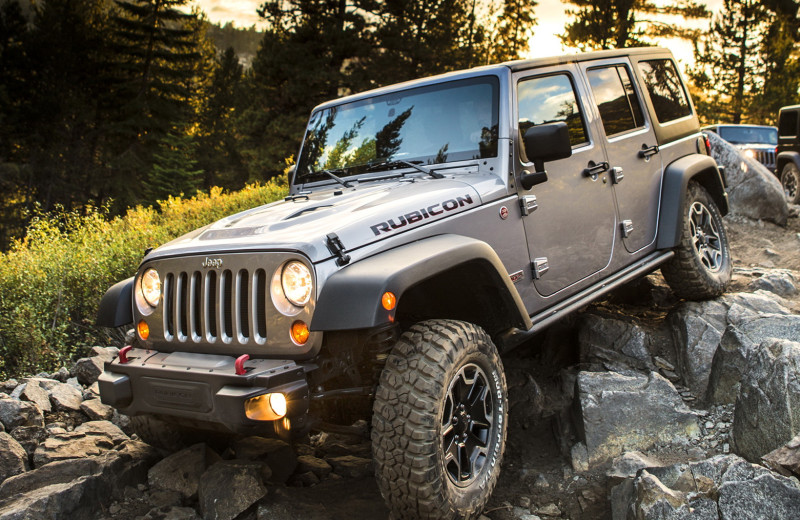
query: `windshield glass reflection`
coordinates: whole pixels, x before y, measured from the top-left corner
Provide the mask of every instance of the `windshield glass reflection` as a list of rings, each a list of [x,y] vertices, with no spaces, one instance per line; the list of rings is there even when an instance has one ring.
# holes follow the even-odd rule
[[[429,165],[497,156],[498,108],[498,81],[495,76],[450,82],[382,95],[325,109],[312,114],[298,164],[295,183],[306,183],[330,178],[319,171],[329,170],[342,178],[362,173],[403,166],[400,161],[423,165]]]

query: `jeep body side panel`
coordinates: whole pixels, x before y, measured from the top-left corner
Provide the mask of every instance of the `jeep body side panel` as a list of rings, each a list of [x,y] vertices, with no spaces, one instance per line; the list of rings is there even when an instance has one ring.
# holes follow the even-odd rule
[[[661,201],[661,215],[659,226],[657,244],[657,249],[665,249],[674,247],[679,243],[684,217],[681,213],[689,181],[694,179],[699,182],[709,193],[714,200],[721,214],[728,214],[729,207],[722,177],[713,158],[704,155],[693,154],[682,157],[670,164],[665,170],[664,177],[664,185]]]
[[[133,322],[133,309],[132,305],[134,277],[132,277],[117,283],[107,290],[100,302],[96,322],[97,325],[107,327],[119,327]]]
[[[778,154],[777,159],[777,167],[775,171],[776,175],[780,176],[784,166],[790,162],[794,163],[800,169],[800,154],[796,151],[783,151]]]
[[[321,292],[310,328],[315,331],[327,331],[369,328],[393,322],[395,312],[382,308],[381,297],[386,292],[393,292],[400,302],[405,291],[422,282],[457,266],[473,262],[479,263],[492,282],[501,288],[508,308],[513,312],[519,327],[530,328],[531,324],[521,298],[508,277],[506,269],[492,248],[484,242],[459,235],[441,235],[413,243],[373,256],[341,270],[329,278]]]

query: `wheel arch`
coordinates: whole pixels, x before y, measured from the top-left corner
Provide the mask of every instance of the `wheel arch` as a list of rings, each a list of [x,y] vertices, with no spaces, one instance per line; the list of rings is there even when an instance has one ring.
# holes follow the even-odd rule
[[[658,229],[657,249],[669,249],[679,244],[682,222],[681,210],[690,180],[694,180],[704,187],[714,201],[722,216],[726,215],[729,210],[728,200],[723,177],[713,158],[697,154],[692,154],[681,158],[673,162],[665,169],[663,186],[661,198],[661,212]]]
[[[796,151],[784,151],[779,153],[776,159],[776,167],[775,174],[779,179],[784,166],[788,163],[792,161],[800,170],[800,154]]]
[[[327,331],[370,328],[393,322],[413,316],[417,319],[429,319],[431,312],[443,312],[438,318],[469,319],[488,330],[498,331],[498,327],[530,329],[531,323],[521,299],[496,252],[486,242],[458,235],[439,235],[383,252],[342,269],[328,279],[322,289],[311,324],[311,330]],[[397,307],[392,310],[383,309],[380,298],[386,292],[392,292],[397,298]],[[483,316],[476,309],[465,313],[464,308],[486,309],[489,305],[493,311]],[[460,279],[460,285],[452,287],[452,282]]]
[[[132,301],[134,276],[117,283],[107,290],[100,302],[96,321],[96,325],[108,327],[119,327],[133,322],[133,305]]]

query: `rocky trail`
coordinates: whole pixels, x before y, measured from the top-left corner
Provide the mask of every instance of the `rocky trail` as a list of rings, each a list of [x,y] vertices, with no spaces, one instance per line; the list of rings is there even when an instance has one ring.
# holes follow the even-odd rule
[[[658,273],[626,287],[553,326],[503,358],[509,387],[509,429],[501,479],[481,519],[502,520],[625,518],[649,519],[794,518],[800,508],[800,220],[797,206],[777,218],[784,226],[741,213],[725,217],[734,261],[734,281],[728,293],[710,302],[677,301]],[[115,357],[117,349],[95,347],[89,356],[56,373],[0,382],[0,520],[52,518],[126,520],[276,520],[300,518],[314,520],[385,519],[389,516],[374,481],[368,425],[364,420],[334,432],[314,432],[307,442],[291,446],[279,440],[255,437],[201,442],[169,454],[142,443],[132,431],[130,420],[99,402],[96,381],[104,361]]]

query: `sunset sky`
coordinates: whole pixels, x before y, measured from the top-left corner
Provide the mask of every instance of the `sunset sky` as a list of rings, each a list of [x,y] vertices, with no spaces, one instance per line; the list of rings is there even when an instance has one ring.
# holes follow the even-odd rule
[[[565,11],[569,6],[560,0],[540,0],[535,9],[535,14],[538,20],[530,46],[532,50],[527,57],[538,57],[562,54],[571,50],[563,48],[557,34],[562,32],[566,20]],[[194,0],[202,8],[213,22],[233,21],[240,26],[248,26],[261,23],[255,11],[262,1],[256,0]],[[677,59],[685,64],[693,63],[691,42],[666,40],[661,45],[670,48]],[[722,0],[707,0],[706,4],[713,13],[722,6]],[[675,22],[690,25],[700,28],[707,26],[707,21],[696,22],[688,24],[681,19]]]

